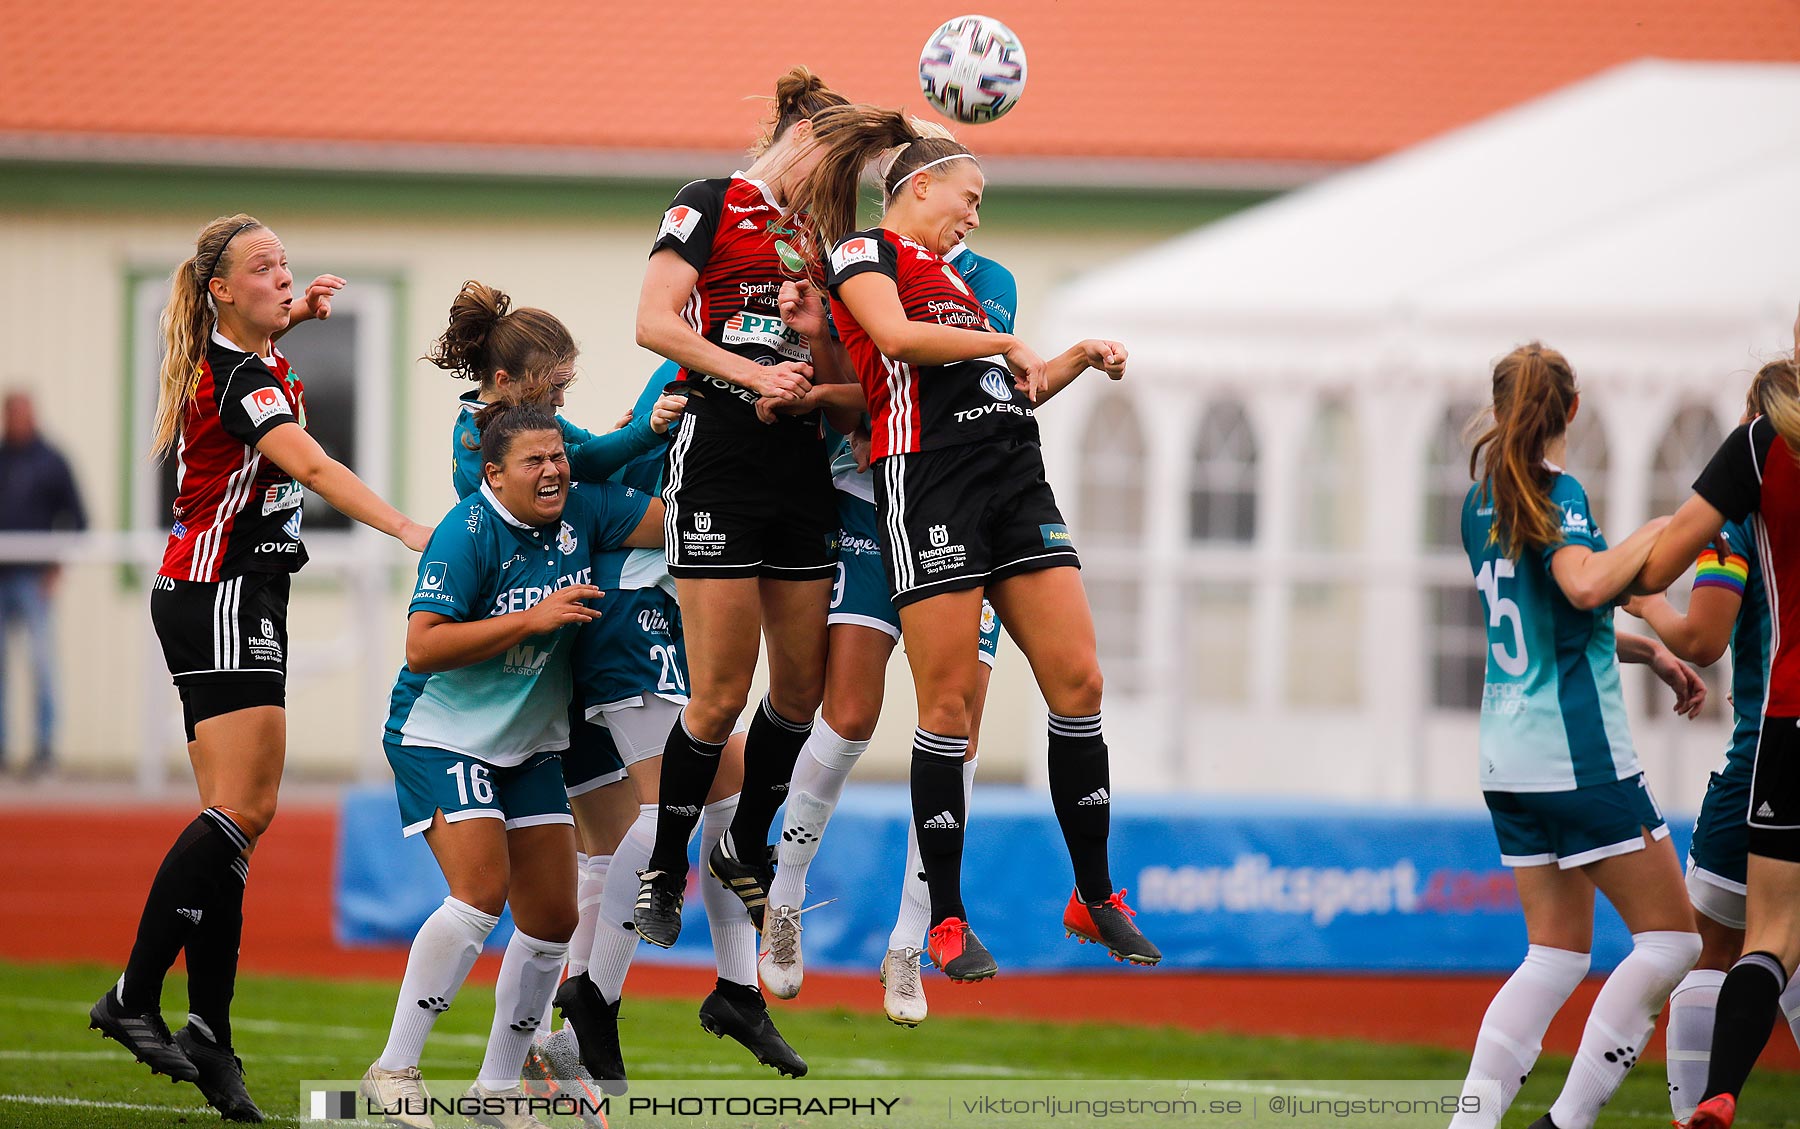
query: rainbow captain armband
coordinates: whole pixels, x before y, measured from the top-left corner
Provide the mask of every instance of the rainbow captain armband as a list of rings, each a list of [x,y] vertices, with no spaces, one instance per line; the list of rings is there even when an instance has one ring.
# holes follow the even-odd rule
[[[1693,584],[1694,589],[1705,587],[1718,587],[1727,589],[1740,596],[1745,590],[1748,574],[1748,563],[1745,557],[1714,545],[1702,551],[1696,565],[1696,577]]]

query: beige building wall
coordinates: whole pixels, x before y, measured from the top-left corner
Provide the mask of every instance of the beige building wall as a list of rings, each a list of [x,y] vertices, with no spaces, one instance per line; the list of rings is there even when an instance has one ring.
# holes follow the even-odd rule
[[[382,217],[368,220],[264,212],[289,251],[298,284],[327,271],[364,284],[394,283],[397,370],[391,364],[367,378],[384,382],[396,415],[393,468],[402,487],[394,500],[422,521],[437,518],[453,503],[446,458],[459,384],[421,360],[462,280],[476,277],[562,317],[583,347],[580,383],[570,391],[566,414],[591,430],[608,426],[634,397],[658,360],[633,344],[633,322],[641,269],[656,215],[619,220]],[[36,395],[43,431],[69,455],[97,530],[126,529],[130,476],[150,473],[126,388],[129,282],[134,273],[164,273],[189,252],[202,215],[56,214],[0,211],[0,333],[10,346],[0,365],[0,386],[24,385]],[[147,572],[126,570],[102,557],[68,566],[57,599],[63,715],[59,743],[64,763],[76,772],[127,773],[138,767],[146,743],[160,749],[173,787],[186,788],[177,696],[167,681],[147,615]],[[328,562],[315,562],[297,579],[290,625],[294,669],[289,686],[289,771],[297,776],[381,775],[379,731],[400,650],[412,562],[377,536],[388,564],[370,591],[354,592]],[[1032,229],[979,232],[973,244],[1013,269],[1020,285],[1022,331],[1046,353],[1070,343],[1035,316],[1053,286],[1092,265],[1151,243],[1167,231]],[[982,744],[984,773],[996,778],[1023,776],[1026,750],[1041,746],[1041,705],[1018,653],[1005,643],[993,685]],[[910,677],[899,659],[890,667],[886,716],[869,759],[869,775],[904,775],[914,717]],[[26,742],[27,708],[22,649],[15,647],[8,712],[14,750]],[[308,349],[304,325],[283,346],[305,379]]]

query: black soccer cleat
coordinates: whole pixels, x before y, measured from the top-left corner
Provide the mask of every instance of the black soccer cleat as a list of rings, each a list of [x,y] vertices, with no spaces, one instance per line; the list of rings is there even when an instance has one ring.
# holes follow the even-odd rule
[[[119,1043],[131,1052],[137,1060],[150,1068],[153,1074],[165,1074],[175,1082],[199,1082],[200,1072],[171,1035],[159,1011],[153,1010],[142,1015],[129,1014],[119,1003],[114,989],[109,988],[90,1010],[90,1028]]]
[[[760,866],[746,862],[732,854],[728,846],[730,834],[722,835],[709,854],[708,865],[710,873],[743,902],[756,929],[762,932],[769,889],[772,884],[774,869],[772,862]]]
[[[260,1123],[265,1117],[247,1092],[241,1059],[229,1050],[220,1048],[189,1024],[175,1034],[175,1041],[200,1073],[196,1084],[210,1105],[217,1110],[226,1121]]]
[[[1126,890],[1120,889],[1102,901],[1090,903],[1081,900],[1078,892],[1072,894],[1063,918],[1063,925],[1068,935],[1077,937],[1084,943],[1091,942],[1105,945],[1115,960],[1145,965],[1155,965],[1163,958],[1160,949],[1147,939],[1131,920],[1135,913],[1124,901]]]
[[[634,907],[633,928],[645,940],[664,948],[670,948],[680,936],[683,893],[681,880],[664,871],[645,870],[639,872],[640,890]]]
[[[759,1062],[789,1077],[803,1077],[808,1069],[806,1062],[797,1054],[776,1029],[759,989],[721,980],[699,1009],[699,1020],[703,1029],[717,1037],[729,1036],[747,1048]]]
[[[566,979],[557,990],[553,1002],[574,1030],[582,1066],[606,1094],[618,1095],[626,1093],[627,1082],[618,1029],[619,1002],[608,1003],[585,972]]]
[[[954,917],[944,919],[927,934],[927,954],[934,965],[955,982],[975,982],[991,978],[997,974],[997,963],[967,923]]]

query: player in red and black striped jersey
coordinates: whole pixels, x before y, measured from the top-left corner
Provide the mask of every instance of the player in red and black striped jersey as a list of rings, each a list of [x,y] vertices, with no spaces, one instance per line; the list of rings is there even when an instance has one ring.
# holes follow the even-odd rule
[[[232,1049],[229,1008],[234,989],[249,854],[273,817],[285,753],[286,614],[289,576],[306,561],[299,531],[303,486],[349,515],[420,550],[432,532],[387,504],[306,434],[302,385],[272,342],[298,320],[326,316],[343,279],[322,275],[297,299],[282,243],[266,226],[243,214],[217,219],[200,232],[195,254],[175,268],[163,323],[165,336],[155,450],[179,453],[178,496],[168,547],[150,597],[152,618],[182,700],[189,750],[204,808],[170,849],[152,883],[126,970],[90,1011],[91,1026],[126,1046],[155,1072],[194,1083],[227,1120],[261,1121]],[[189,1024],[172,1036],[159,1011],[164,974],[184,949],[189,980]]]
[[[273,347],[268,358],[241,349],[214,329],[207,342],[193,399],[189,402],[177,446],[177,489],[172,526],[159,575],[179,581],[212,582],[249,572],[280,574],[297,571],[307,559],[300,537],[302,490],[291,475],[257,451],[257,443],[284,422],[305,426],[304,388],[285,355]]]
[[[1075,872],[1075,889],[1064,915],[1065,929],[1106,945],[1118,959],[1155,964],[1161,953],[1136,929],[1107,869],[1110,793],[1107,749],[1101,731],[1101,671],[1074,545],[1045,478],[1034,413],[1038,404],[1092,366],[1122,377],[1127,353],[1116,341],[1082,341],[1047,363],[1011,333],[996,333],[964,281],[944,258],[977,224],[985,177],[970,152],[952,139],[922,136],[898,113],[850,106],[817,115],[814,133],[829,149],[806,193],[819,236],[832,242],[829,277],[835,320],[873,415],[876,498],[882,549],[919,700],[912,767],[913,818],[932,905],[928,948],[935,964],[956,980],[994,976],[996,964],[968,926],[959,886],[965,806],[961,768],[971,730],[970,707],[979,676],[977,649],[984,593],[1031,665],[1050,709],[1049,786]],[[885,179],[886,211],[878,228],[850,232],[861,163],[898,145]]]
[[[1747,806],[1746,928],[1742,953],[1718,990],[1707,1084],[1698,1107],[1686,1124],[1697,1129],[1729,1129],[1737,1099],[1781,1012],[1781,998],[1800,964],[1800,396],[1790,381],[1773,381],[1763,389],[1763,414],[1731,432],[1694,484],[1694,496],[1680,507],[1654,546],[1633,588],[1640,592],[1659,592],[1677,579],[1728,521],[1752,520],[1769,609],[1769,668]],[[1800,361],[1800,322],[1795,323],[1796,356]]]
[[[677,363],[690,403],[665,465],[666,551],[682,613],[692,694],[665,743],[658,783],[656,841],[640,887],[633,923],[643,938],[666,948],[678,937],[689,840],[718,771],[719,753],[746,703],[762,636],[766,635],[771,685],[746,734],[744,781],[732,825],[705,861],[759,922],[769,880],[767,835],[822,697],[836,509],[812,385],[849,381],[811,275],[803,215],[787,215],[819,154],[810,134],[813,113],[846,102],[803,67],[780,78],[766,147],[746,171],[684,186],[663,217],[646,272],[638,311],[637,342]],[[736,1015],[755,1044],[754,1030],[774,1030],[751,971],[749,984],[722,979],[701,1014],[710,1031]]]

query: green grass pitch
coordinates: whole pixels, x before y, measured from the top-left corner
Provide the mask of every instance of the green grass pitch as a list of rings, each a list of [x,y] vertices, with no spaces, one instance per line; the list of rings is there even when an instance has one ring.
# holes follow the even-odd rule
[[[1465,1052],[1442,1049],[1195,1033],[1177,1029],[934,1018],[917,1030],[900,1029],[878,1016],[782,1005],[775,1013],[783,1032],[812,1065],[809,1080],[787,1084],[802,1092],[813,1079],[1456,1079],[1466,1070]],[[116,972],[98,968],[0,965],[0,1126],[39,1129],[105,1126],[178,1127],[221,1123],[193,1088],[151,1077],[120,1048],[86,1029],[86,1010]],[[238,990],[234,1033],[252,1092],[275,1125],[296,1123],[301,1079],[357,1078],[382,1047],[397,985],[245,976]],[[634,1079],[774,1080],[731,1042],[714,1040],[699,1029],[695,1001],[639,1001],[626,998],[621,1032]],[[473,1076],[491,1015],[492,991],[470,986],[438,1024],[422,1065],[427,1078]],[[1598,1125],[1604,1129],[1665,1126],[1668,1111],[1661,1063],[1646,1063],[1634,1071]],[[1800,1075],[1768,1073],[1753,1078],[1745,1096],[1744,1129],[1800,1129]],[[1545,1056],[1506,1122],[1525,1126],[1547,1108],[1567,1067],[1567,1060]],[[184,984],[173,974],[167,988],[170,1018],[178,1017]],[[787,1121],[790,1126],[835,1124],[824,1117]]]

